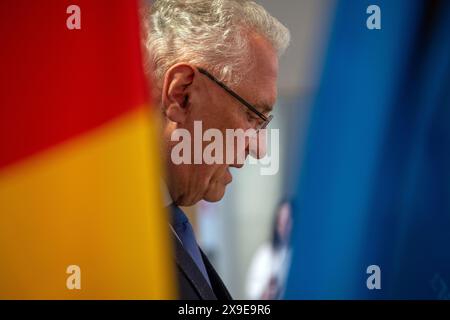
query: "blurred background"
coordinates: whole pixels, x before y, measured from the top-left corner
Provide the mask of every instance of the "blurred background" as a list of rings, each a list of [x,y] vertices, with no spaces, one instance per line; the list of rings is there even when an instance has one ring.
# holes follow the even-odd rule
[[[271,1],[259,0],[261,4],[291,30],[292,43],[280,62],[279,97],[271,127],[280,129],[280,172],[273,176],[261,176],[257,166],[248,166],[236,173],[223,201],[213,204],[204,202],[189,210],[196,226],[199,239],[235,298],[340,299],[395,299],[409,298],[450,299],[450,158],[450,1],[369,1],[295,0]],[[293,226],[282,254],[274,247],[274,224],[280,225],[278,206],[283,200],[291,203],[289,224]],[[380,29],[368,27],[377,8],[368,10],[371,5],[378,5]],[[380,277],[375,281],[373,276],[374,269],[374,265]]]

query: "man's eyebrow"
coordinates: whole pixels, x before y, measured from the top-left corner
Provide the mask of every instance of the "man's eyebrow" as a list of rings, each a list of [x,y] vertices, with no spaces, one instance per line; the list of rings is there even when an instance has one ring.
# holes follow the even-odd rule
[[[265,103],[258,103],[254,105],[256,106],[254,107],[258,108],[256,109],[262,113],[269,113],[273,110],[273,106],[271,104]]]

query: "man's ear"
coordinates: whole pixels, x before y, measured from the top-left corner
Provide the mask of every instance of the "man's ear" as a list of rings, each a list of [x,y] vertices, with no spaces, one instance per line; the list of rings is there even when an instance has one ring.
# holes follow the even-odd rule
[[[190,94],[192,89],[192,85],[195,74],[195,69],[191,66],[187,64],[176,64],[167,71],[164,78],[164,83],[162,93],[162,103],[163,111],[169,120],[174,122],[181,123],[185,121],[188,112],[187,108]]]

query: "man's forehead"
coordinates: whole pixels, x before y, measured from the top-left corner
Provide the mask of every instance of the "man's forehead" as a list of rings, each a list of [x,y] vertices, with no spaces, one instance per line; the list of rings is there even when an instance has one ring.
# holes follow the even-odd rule
[[[265,77],[277,77],[278,73],[278,55],[276,50],[270,42],[265,38],[257,34],[253,34],[250,38],[250,43],[252,50],[253,68],[255,71],[259,71],[264,74]]]
[[[254,35],[251,40],[253,51],[253,58],[254,58],[252,71],[250,73],[248,78],[248,83],[254,95],[253,100],[256,107],[263,112],[270,112],[272,109],[276,99],[277,93],[278,61],[277,52],[269,42],[269,41],[262,37],[257,35]]]
[[[250,37],[252,53],[251,69],[245,76],[237,86],[234,86],[233,90],[261,112],[267,114],[271,112],[276,101],[277,93],[278,59],[277,53],[268,40],[256,35]]]
[[[270,113],[272,110],[277,98],[277,93],[276,78],[259,79],[258,81],[254,80],[252,81],[250,77],[242,82],[242,96],[262,113]]]
[[[251,101],[258,110],[264,113],[268,113],[271,112],[276,101],[277,97],[277,86],[276,77],[261,77],[250,81],[249,80],[247,89],[249,101]]]

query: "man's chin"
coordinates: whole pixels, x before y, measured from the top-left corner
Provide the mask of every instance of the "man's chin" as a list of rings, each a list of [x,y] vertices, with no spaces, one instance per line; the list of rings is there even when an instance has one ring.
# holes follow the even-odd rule
[[[225,192],[225,185],[222,185],[224,186],[214,188],[213,190],[208,190],[203,199],[206,201],[211,202],[217,202],[221,200],[224,196]]]

